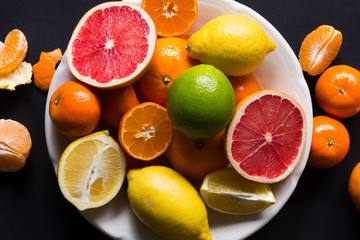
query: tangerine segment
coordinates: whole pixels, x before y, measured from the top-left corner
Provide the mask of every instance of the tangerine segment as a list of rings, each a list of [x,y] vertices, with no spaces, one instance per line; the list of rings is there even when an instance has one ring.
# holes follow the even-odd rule
[[[197,18],[198,12],[197,0],[143,0],[141,7],[150,15],[154,22],[156,29],[157,35],[167,37],[178,36],[186,32],[194,23]]]
[[[14,29],[8,33],[5,39],[4,43],[0,42],[0,74],[8,73],[13,71],[19,66],[26,56],[28,45],[26,38],[23,32],[17,29]]]
[[[305,115],[299,104],[290,96],[281,92],[270,90],[264,90],[251,95],[240,102],[237,107],[235,115],[228,129],[226,140],[226,149],[230,162],[239,173],[250,180],[267,183],[273,183],[278,182],[284,179],[293,171],[300,159],[305,145],[306,126]]]
[[[340,49],[342,42],[342,36],[341,32],[328,25],[322,25],[312,32],[306,36],[301,46],[299,54],[299,60],[302,70],[313,76],[320,74],[330,65],[337,55]]]
[[[151,160],[159,156],[165,152],[171,141],[173,132],[171,123],[166,109],[158,104],[150,102],[145,102],[130,109],[123,117],[120,123],[119,134],[119,140],[123,148],[128,154],[137,159],[144,160]]]
[[[0,119],[0,172],[14,172],[20,169],[24,166],[29,155],[32,144],[31,137],[26,127],[17,121],[11,120]]]
[[[152,57],[156,41],[156,36],[155,27],[149,15],[141,8],[133,4],[119,1],[120,2],[109,2],[98,5],[87,12],[78,23],[69,42],[67,56],[67,60],[71,71],[78,79],[96,87],[105,88],[113,88],[128,85],[138,79],[145,71]]]

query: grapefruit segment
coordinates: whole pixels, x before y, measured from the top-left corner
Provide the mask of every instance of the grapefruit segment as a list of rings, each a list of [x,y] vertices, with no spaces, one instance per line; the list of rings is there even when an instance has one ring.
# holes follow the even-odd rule
[[[251,180],[267,183],[274,183],[282,180],[290,174],[300,160],[305,144],[306,124],[305,115],[301,107],[293,98],[286,94],[278,91],[270,90],[264,90],[249,96],[238,104],[235,115],[228,128],[226,139],[226,149],[230,163],[243,176]]]
[[[138,79],[145,71],[152,57],[154,51],[156,40],[156,33],[154,24],[148,14],[139,7],[133,4],[125,2],[107,2],[94,7],[85,14],[79,22],[74,31],[68,45],[67,54],[67,59],[69,67],[74,76],[80,80],[93,86],[101,88],[112,88],[129,85]]]

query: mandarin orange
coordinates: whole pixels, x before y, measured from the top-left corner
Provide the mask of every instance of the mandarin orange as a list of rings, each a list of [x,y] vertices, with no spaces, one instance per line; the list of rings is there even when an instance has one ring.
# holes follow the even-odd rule
[[[194,23],[197,18],[198,14],[198,10],[197,1],[195,0],[143,0],[141,7],[149,14],[153,21],[156,29],[157,35],[169,37],[170,36],[178,36],[186,32]]]
[[[165,107],[166,105],[166,99],[171,83],[175,80],[177,76],[185,70],[199,63],[197,60],[190,58],[187,49],[186,51],[187,40],[179,37],[170,37],[166,38],[158,38],[152,61],[148,70],[136,83],[140,93],[146,100],[155,102]]]
[[[101,106],[100,97],[96,90],[90,86],[77,81],[70,81],[65,83],[55,90],[51,97],[49,104],[49,113],[51,121],[57,130],[63,134],[70,137],[79,137],[87,135],[94,131],[98,124],[101,116]]]
[[[360,163],[357,163],[355,167],[353,169],[350,176],[348,184],[348,191],[351,199],[355,207],[360,211]]]
[[[315,94],[316,100],[319,105],[324,111],[333,116],[337,118],[345,118],[352,117],[360,111],[360,71],[352,67],[345,65],[337,65],[329,68],[321,75],[316,84],[315,89]]]
[[[164,155],[173,168],[184,176],[194,180],[203,180],[207,174],[214,170],[226,167],[228,163],[224,147],[224,130],[210,138],[202,139],[190,139],[174,127],[174,135],[171,143]]]
[[[140,103],[135,91],[133,84],[128,86],[110,90],[105,90],[101,95],[101,114],[103,121],[110,126],[115,128],[119,128],[119,126],[122,116],[129,110]]]
[[[342,42],[342,36],[341,32],[328,25],[322,25],[315,30],[308,34],[303,41],[300,49],[299,56],[299,60],[302,70],[313,76],[321,74],[331,63],[335,59],[340,49]]]
[[[326,116],[317,116],[313,118],[313,131],[310,154],[307,164],[312,167],[319,168],[329,168],[333,167],[343,161],[347,154],[349,150],[350,144],[350,139],[349,134],[345,126],[339,121],[333,118]]]
[[[228,76],[229,80],[231,83],[233,87],[235,95],[235,103],[237,104],[243,99],[247,96],[258,91],[260,91],[260,88],[257,82],[255,75],[252,73],[249,74],[241,76]]]

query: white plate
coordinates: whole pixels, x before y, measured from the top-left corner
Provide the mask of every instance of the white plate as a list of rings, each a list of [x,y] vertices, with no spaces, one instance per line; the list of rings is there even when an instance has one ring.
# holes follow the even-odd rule
[[[304,169],[309,154],[312,135],[312,106],[310,94],[297,59],[291,48],[281,35],[268,21],[251,9],[241,4],[231,0],[198,0],[199,16],[193,27],[188,32],[193,33],[208,21],[217,16],[227,14],[235,14],[247,16],[257,21],[276,44],[276,49],[266,56],[264,60],[255,72],[257,78],[262,89],[274,89],[282,91],[294,97],[304,109],[307,119],[307,140],[301,160],[291,175],[280,183],[271,185],[277,202],[262,213],[248,216],[235,216],[222,214],[208,209],[209,224],[213,240],[231,240],[246,238],[258,230],[271,220],[280,210],[291,196]],[[140,239],[157,240],[161,239],[150,230],[134,215],[129,207],[124,184],[119,194],[109,203],[101,208],[88,210],[80,213],[97,228],[112,238],[134,240]],[[56,70],[48,93],[45,116],[45,130],[47,146],[55,171],[61,155],[66,146],[73,140],[61,135],[52,125],[48,112],[48,103],[52,94],[61,84],[74,78],[68,68],[65,56]],[[141,0],[129,0],[140,6]]]

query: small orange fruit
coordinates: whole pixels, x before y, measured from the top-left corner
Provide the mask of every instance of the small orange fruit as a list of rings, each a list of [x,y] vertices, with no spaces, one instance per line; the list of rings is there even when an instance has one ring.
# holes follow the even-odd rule
[[[59,48],[49,52],[41,52],[39,62],[34,65],[33,65],[32,69],[34,76],[34,83],[36,87],[41,89],[43,91],[48,91],[49,88],[55,71],[56,64],[60,61],[61,61],[62,57],[61,49]]]
[[[137,159],[144,160],[151,160],[156,158],[165,152],[171,141],[173,132],[172,129],[172,125],[168,116],[166,109],[160,105],[152,102],[144,102],[130,109],[122,118],[120,124],[118,136],[122,148],[131,156]]]
[[[25,57],[28,49],[28,44],[25,36],[23,32],[17,29],[14,29],[8,33],[5,39],[4,43],[0,42],[0,74],[3,74],[11,72],[17,68],[21,64]]]
[[[94,89],[87,85],[77,81],[70,81],[65,83],[55,90],[51,97],[49,104],[49,114],[52,122],[56,129],[63,134],[70,137],[79,137],[87,135],[94,131],[100,120],[101,114],[101,106],[99,94]]]
[[[327,25],[322,25],[312,32],[306,36],[302,43],[299,54],[299,60],[302,70],[313,76],[320,74],[330,65],[337,55],[340,49],[342,42],[342,35],[340,31],[336,30],[331,26]]]
[[[32,146],[32,142],[31,137],[26,127],[17,121],[11,120],[0,119],[0,172],[14,172],[22,168],[25,164],[30,152]]]
[[[185,135],[175,128],[174,129],[174,134],[173,139],[169,147],[165,153],[165,157],[173,168],[184,176],[194,180],[203,180],[207,174],[214,170],[226,167],[229,162],[228,162],[224,147],[224,130],[212,137],[204,139],[190,139]]]
[[[235,103],[237,104],[243,99],[247,96],[258,91],[260,91],[260,88],[253,73],[251,73],[246,75],[240,76],[228,76],[229,79],[233,87],[235,95]]]
[[[345,126],[339,121],[330,117],[326,116],[317,116],[313,118],[313,131],[310,154],[307,164],[310,166],[317,168],[329,168],[333,167],[338,164],[344,159],[347,154],[349,150],[350,143],[350,139],[349,134]]]
[[[179,37],[170,37],[166,38],[158,38],[152,61],[148,70],[136,83],[140,93],[146,100],[155,102],[165,107],[166,105],[166,99],[171,83],[175,80],[177,76],[185,70],[199,63],[197,60],[190,58],[187,49],[186,51],[187,40]]]
[[[337,65],[327,69],[320,77],[316,84],[315,89],[315,94],[316,100],[319,105],[324,111],[333,116],[339,118],[345,118],[352,117],[360,111],[360,72],[356,69],[346,65]]]
[[[355,207],[360,211],[360,163],[358,163],[354,168],[351,173],[348,184],[348,191],[351,199]]]
[[[122,117],[128,110],[137,105],[140,104],[133,85],[128,86],[110,90],[105,90],[101,95],[101,113],[103,121],[112,127],[118,128]]]
[[[170,36],[178,36],[186,32],[194,23],[197,18],[198,14],[198,8],[196,0],[184,0],[180,1],[172,0],[143,0],[141,6],[150,16],[155,24],[157,35],[169,37]]]

